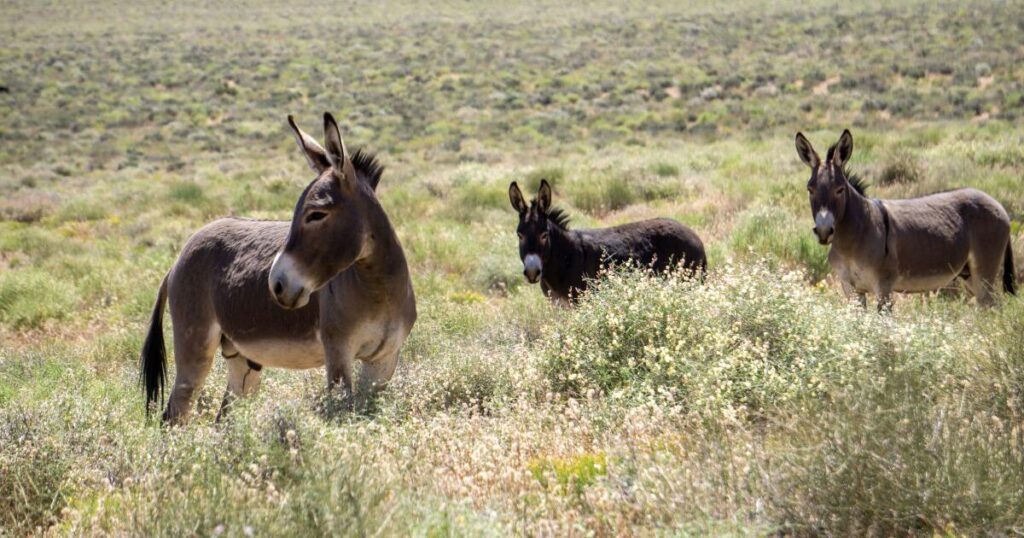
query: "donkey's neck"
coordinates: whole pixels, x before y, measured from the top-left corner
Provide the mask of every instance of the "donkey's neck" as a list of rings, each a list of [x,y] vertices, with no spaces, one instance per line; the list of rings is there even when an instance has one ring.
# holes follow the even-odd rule
[[[386,291],[395,285],[397,279],[407,279],[409,274],[405,255],[390,221],[379,204],[375,202],[369,205],[367,220],[368,227],[362,253],[353,266],[356,275],[362,284],[376,291]]]
[[[838,222],[835,230],[834,247],[843,252],[851,252],[860,248],[866,244],[870,244],[866,240],[878,234],[877,228],[874,224],[876,220],[874,215],[877,210],[871,200],[850,188],[842,221]]]
[[[550,259],[545,261],[542,277],[545,282],[554,292],[567,299],[581,291],[580,289],[572,290],[583,286],[577,269],[581,262],[582,252],[578,235],[572,231],[555,226],[551,226],[549,231],[550,245]]]

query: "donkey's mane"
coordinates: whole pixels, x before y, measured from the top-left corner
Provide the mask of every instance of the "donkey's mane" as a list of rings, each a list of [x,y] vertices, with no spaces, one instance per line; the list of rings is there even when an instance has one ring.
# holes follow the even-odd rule
[[[556,207],[557,208],[550,208],[545,215],[553,225],[562,230],[568,230],[570,219],[564,209]],[[542,214],[537,205],[537,201],[533,200],[531,203],[530,212],[536,214]]]
[[[385,167],[379,161],[376,155],[361,148],[355,151],[351,158],[352,163],[357,172],[363,175],[369,180],[372,187],[376,188]]]
[[[842,171],[844,176],[853,188],[862,196],[866,196],[867,189],[871,184],[857,174],[851,171],[848,164],[843,167]],[[839,142],[837,142],[829,146],[826,159],[831,162]]]
[[[570,219],[566,212],[561,208],[553,208],[548,211],[547,215],[550,221],[557,227],[567,231]]]
[[[843,173],[853,189],[863,196],[867,196],[866,192],[868,187],[870,186],[869,182],[864,179],[857,174],[850,171],[849,167],[844,167]]]

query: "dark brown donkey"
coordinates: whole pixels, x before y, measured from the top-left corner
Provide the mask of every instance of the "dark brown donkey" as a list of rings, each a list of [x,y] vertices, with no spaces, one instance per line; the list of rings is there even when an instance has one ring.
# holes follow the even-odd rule
[[[509,190],[510,202],[519,214],[518,234],[520,255],[524,266],[524,275],[530,283],[540,282],[543,293],[558,302],[575,303],[580,293],[586,290],[588,281],[596,277],[603,266],[624,263],[634,263],[660,273],[679,264],[693,274],[707,272],[704,246],[694,231],[674,220],[664,218],[652,219],[604,229],[569,230],[567,217],[561,209],[551,207],[552,197],[551,187],[546,180],[542,180],[537,197],[528,206],[516,182],[511,183]]]
[[[350,157],[333,116],[324,114],[324,148],[287,118],[302,152],[316,176],[299,197],[291,222],[224,218],[203,227],[187,242],[177,261],[162,282],[140,361],[148,405],[162,396],[166,371],[162,324],[164,304],[169,301],[173,326],[176,375],[163,419],[174,423],[186,418],[195,392],[202,387],[219,345],[228,363],[228,383],[225,405],[233,398],[256,390],[263,366],[303,369],[326,366],[328,389],[340,389],[347,402],[352,403],[354,359],[362,360],[359,396],[380,390],[392,376],[398,361],[399,350],[416,320],[415,298],[405,257],[395,233],[374,192],[383,170],[374,157],[361,151]]]
[[[1010,240],[1010,219],[1001,204],[984,192],[968,188],[939,193],[911,199],[895,200],[870,199],[865,196],[863,183],[845,168],[853,152],[853,136],[846,130],[828,152],[823,162],[802,133],[796,134],[796,148],[800,157],[812,170],[808,188],[815,233],[822,245],[830,244],[829,263],[836,272],[847,294],[857,294],[863,306],[866,302],[866,293],[876,294],[879,309],[891,309],[891,292],[926,292],[940,289],[959,277],[964,278],[980,305],[991,305],[996,293],[999,271],[1003,270],[1003,290],[1015,294],[1013,259]]]

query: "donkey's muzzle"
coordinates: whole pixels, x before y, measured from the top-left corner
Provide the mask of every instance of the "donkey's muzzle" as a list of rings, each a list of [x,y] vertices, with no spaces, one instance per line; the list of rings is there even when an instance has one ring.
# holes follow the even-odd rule
[[[299,272],[290,256],[284,256],[279,254],[275,260],[271,268],[268,282],[271,294],[275,302],[284,309],[296,309],[304,307],[308,303],[312,289],[306,285],[305,280]]]
[[[831,243],[834,232],[833,228],[821,229],[814,226],[813,230],[818,239],[820,245],[827,245]]]
[[[815,224],[813,230],[820,244],[825,245],[830,244],[834,235],[834,228],[835,222],[834,217],[830,211],[822,209],[815,216]]]
[[[271,282],[271,288],[274,300],[280,306],[287,309],[293,309],[300,308],[308,302],[308,294],[304,288],[292,286],[284,280],[278,279]]]
[[[540,279],[542,268],[542,263],[539,256],[535,254],[529,254],[523,259],[524,267],[524,275],[530,283],[537,283]]]

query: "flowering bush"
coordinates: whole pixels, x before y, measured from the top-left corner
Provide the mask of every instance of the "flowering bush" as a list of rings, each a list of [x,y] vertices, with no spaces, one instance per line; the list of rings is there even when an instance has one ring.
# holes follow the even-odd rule
[[[685,403],[691,410],[716,410],[728,405],[759,409],[801,397],[818,397],[835,388],[855,381],[860,372],[880,367],[887,357],[898,357],[905,368],[915,365],[912,357],[927,354],[928,363],[953,361],[970,339],[955,334],[955,328],[926,322],[903,324],[839,301],[830,289],[827,294],[804,285],[800,273],[772,271],[765,262],[746,267],[728,265],[713,273],[704,285],[673,275],[656,278],[639,271],[612,272],[598,282],[594,293],[589,293],[545,349],[544,371],[556,389],[575,395],[596,391],[624,394],[639,391],[659,394]]]

